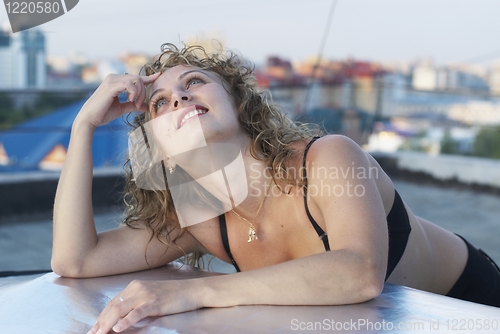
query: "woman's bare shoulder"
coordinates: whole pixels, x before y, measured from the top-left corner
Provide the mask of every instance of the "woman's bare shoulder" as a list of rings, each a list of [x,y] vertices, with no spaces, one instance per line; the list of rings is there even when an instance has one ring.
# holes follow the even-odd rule
[[[311,145],[307,154],[307,159],[309,162],[322,163],[329,163],[333,162],[340,165],[357,163],[358,164],[369,165],[368,155],[358,144],[348,137],[347,136],[334,134],[336,135],[326,135],[316,140],[313,145]]]

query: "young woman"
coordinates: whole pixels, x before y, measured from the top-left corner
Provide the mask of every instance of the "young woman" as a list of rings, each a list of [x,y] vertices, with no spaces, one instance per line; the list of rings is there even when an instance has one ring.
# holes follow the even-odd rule
[[[385,281],[486,304],[500,306],[500,274],[492,261],[460,237],[414,215],[401,199],[390,180],[374,159],[348,138],[336,135],[317,136],[316,129],[294,124],[256,88],[251,68],[232,53],[208,55],[199,47],[178,49],[170,44],[164,44],[159,58],[145,66],[145,75],[109,75],[84,106],[74,121],[68,153],[57,190],[54,211],[54,235],[52,265],[54,272],[65,277],[91,277],[124,273],[162,266],[188,253],[194,261],[204,254],[211,254],[236,266],[238,273],[214,277],[180,281],[134,281],[105,307],[90,333],[106,333],[112,329],[119,332],[148,316],[164,315],[208,307],[259,304],[288,305],[332,305],[364,302],[379,295]],[[94,224],[91,201],[92,164],[91,145],[95,128],[136,109],[143,112],[135,120],[136,127],[146,136],[147,149],[157,140],[161,156],[158,160],[163,180],[152,185],[139,180],[140,168],[134,168],[141,156],[132,149],[125,201],[127,205],[125,225],[97,235]],[[223,204],[218,211],[202,205],[203,194],[198,197],[199,201],[178,197],[169,177],[174,175],[183,175],[197,181],[204,191]],[[225,154],[208,156],[199,153],[199,147],[217,147],[227,142],[239,152],[238,168],[226,171],[222,180],[209,173],[223,168],[212,165]],[[117,96],[124,91],[129,101],[121,103]],[[225,193],[223,185],[230,186]]]

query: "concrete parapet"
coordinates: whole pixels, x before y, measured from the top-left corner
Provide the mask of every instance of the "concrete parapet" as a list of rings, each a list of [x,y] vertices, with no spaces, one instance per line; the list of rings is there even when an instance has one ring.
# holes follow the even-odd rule
[[[442,184],[461,185],[471,188],[500,194],[500,160],[448,155],[434,156],[418,152],[398,152],[392,153],[370,152],[385,171],[392,177],[400,178],[410,181],[426,181]],[[5,218],[15,216],[31,216],[37,214],[49,215],[52,211],[54,198],[59,177],[59,173],[38,172],[26,173],[0,174],[0,221]],[[124,185],[124,176],[122,168],[103,168],[94,170],[93,185],[93,208],[104,208],[119,205]]]
[[[0,220],[8,217],[19,216],[47,215],[52,212],[54,199],[57,185],[59,178],[59,173],[35,172],[22,173],[0,174]],[[124,177],[123,170],[118,168],[106,168],[94,170],[92,195],[94,208],[104,208],[118,205],[121,200],[121,195],[124,185]]]
[[[394,177],[401,177],[420,180],[426,179],[442,183],[448,183],[459,184],[500,193],[500,160],[454,155],[431,155],[419,152],[398,152],[392,153],[370,152],[388,174]]]

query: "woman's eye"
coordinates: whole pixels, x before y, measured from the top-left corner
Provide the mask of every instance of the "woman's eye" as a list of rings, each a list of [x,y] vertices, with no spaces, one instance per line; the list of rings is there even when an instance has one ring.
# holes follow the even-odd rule
[[[190,80],[189,81],[187,85],[188,89],[189,88],[194,85],[196,84],[203,83],[203,80],[202,80],[198,78],[194,78]]]
[[[166,104],[166,100],[165,99],[162,99],[158,100],[155,104],[155,110],[157,110],[161,107]]]

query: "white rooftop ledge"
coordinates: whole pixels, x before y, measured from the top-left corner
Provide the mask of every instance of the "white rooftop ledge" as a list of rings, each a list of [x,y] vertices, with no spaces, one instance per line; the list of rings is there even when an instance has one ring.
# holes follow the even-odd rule
[[[386,333],[452,333],[465,323],[467,333],[477,332],[488,323],[491,333],[500,331],[500,309],[464,301],[387,283],[381,295],[365,303],[339,306],[279,306],[263,305],[220,308],[209,308],[161,317],[146,318],[126,332],[141,333],[270,333],[327,332]],[[162,268],[135,273],[88,279],[78,279],[62,278],[53,273],[26,278],[21,277],[0,279],[0,321],[4,333],[84,333],[90,330],[104,306],[134,279],[153,280],[187,279],[212,276],[217,274],[172,264]]]
[[[441,181],[456,180],[465,184],[474,184],[493,187],[500,188],[500,160],[456,155],[430,155],[425,153],[419,152],[402,151],[393,153],[371,152],[374,157],[378,156],[394,158],[397,162],[398,169],[413,172],[418,172],[427,174]]]

